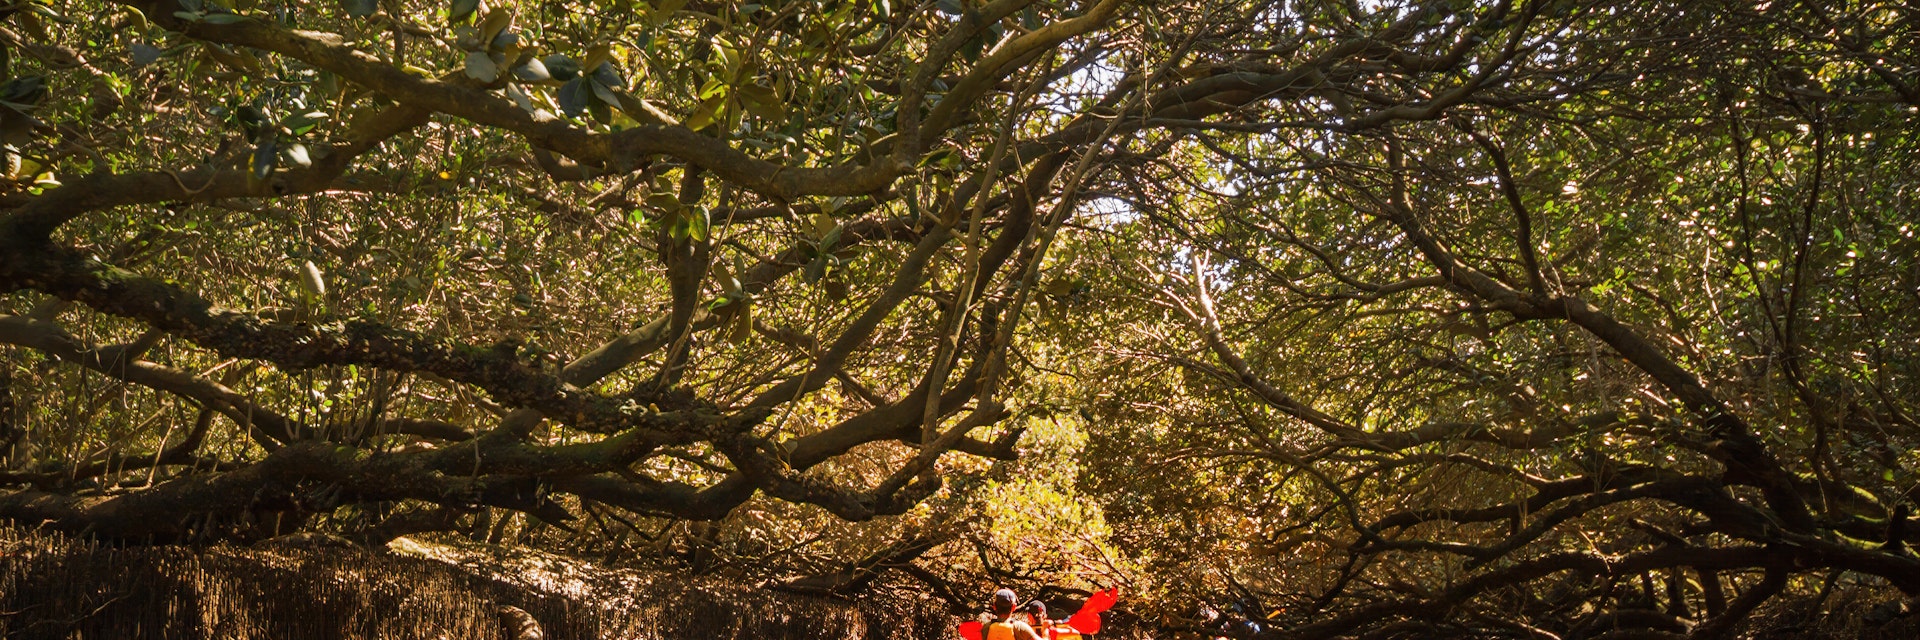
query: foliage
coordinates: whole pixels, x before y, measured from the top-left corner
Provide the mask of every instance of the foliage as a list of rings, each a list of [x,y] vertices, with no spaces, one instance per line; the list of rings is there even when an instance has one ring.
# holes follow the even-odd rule
[[[1915,10],[1898,4],[1615,1],[1157,2],[1012,0],[572,3],[362,1],[78,0],[0,8],[0,156],[0,401],[0,518],[126,541],[243,541],[317,530],[371,544],[429,531],[668,563],[809,590],[930,589],[964,610],[983,581],[1016,581],[1055,596],[1118,582],[1158,603],[1240,600],[1304,636],[1547,634],[1583,637],[1633,616],[1657,632],[1723,637],[1770,597],[1840,580],[1920,591],[1920,566],[1907,552],[1916,431],[1914,212]]]

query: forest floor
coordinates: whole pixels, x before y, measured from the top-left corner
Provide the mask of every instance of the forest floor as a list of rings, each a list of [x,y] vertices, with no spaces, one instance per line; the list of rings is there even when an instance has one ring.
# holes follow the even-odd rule
[[[534,621],[545,639],[600,638],[734,640],[918,640],[949,637],[954,619],[938,602],[891,599],[840,600],[767,590],[730,581],[601,569],[563,557],[530,552],[492,553],[481,549],[403,541],[387,554],[340,546],[271,544],[251,547],[108,546],[0,530],[0,637],[11,639],[116,640],[136,638],[266,640],[404,639],[519,640],[524,623]]]
[[[380,553],[311,540],[242,547],[110,546],[0,528],[0,637],[25,640],[218,639],[252,640],[367,639],[484,640],[629,638],[635,640],[946,640],[959,620],[940,601],[891,594],[861,599],[834,599],[764,588],[721,578],[697,578],[674,572],[608,568],[586,560],[510,547],[400,539]],[[1761,608],[1736,637],[1760,640],[1920,639],[1920,618],[1898,593],[1864,584],[1842,584],[1820,597],[1780,598]],[[1155,634],[1120,627],[1100,636],[1104,639],[1141,640]],[[530,621],[541,636],[520,634]]]

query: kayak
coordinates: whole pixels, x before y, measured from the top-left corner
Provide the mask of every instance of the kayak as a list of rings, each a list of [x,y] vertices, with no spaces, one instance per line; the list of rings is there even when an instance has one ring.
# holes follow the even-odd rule
[[[1083,640],[1084,636],[1097,634],[1102,626],[1100,614],[1112,608],[1117,602],[1118,588],[1097,592],[1088,599],[1077,612],[1062,621],[1054,622],[1043,628],[1036,629],[1048,640]],[[981,640],[983,623],[977,620],[961,623],[957,630],[958,636],[964,640]]]

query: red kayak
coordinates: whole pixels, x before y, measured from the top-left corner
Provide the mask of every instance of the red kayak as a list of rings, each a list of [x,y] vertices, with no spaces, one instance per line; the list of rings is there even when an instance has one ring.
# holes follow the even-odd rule
[[[1035,629],[1047,640],[1082,640],[1082,636],[1097,634],[1102,626],[1100,614],[1112,608],[1117,602],[1117,588],[1097,592],[1090,597],[1077,612],[1062,621],[1052,622],[1048,627]],[[982,640],[982,621],[967,621],[958,626],[957,632],[963,640]]]

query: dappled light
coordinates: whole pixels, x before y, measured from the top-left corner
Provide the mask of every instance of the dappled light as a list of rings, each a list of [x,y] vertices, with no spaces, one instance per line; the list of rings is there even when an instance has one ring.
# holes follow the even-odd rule
[[[1635,0],[929,0],[650,0],[18,0],[0,10],[0,543],[0,633],[23,637],[950,638],[960,635],[1183,639],[1911,637],[1920,617],[1915,503],[1920,487],[1920,12],[1904,3]]]

